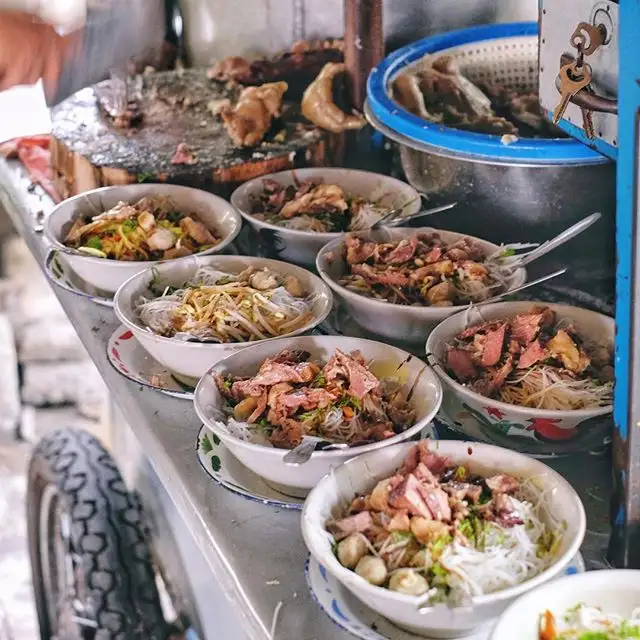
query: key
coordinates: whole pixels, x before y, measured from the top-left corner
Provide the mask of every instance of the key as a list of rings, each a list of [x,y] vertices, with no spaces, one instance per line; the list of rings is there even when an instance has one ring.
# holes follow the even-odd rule
[[[570,42],[572,46],[581,50],[584,56],[589,56],[595,52],[603,43],[604,38],[602,32],[597,27],[585,22],[580,22],[571,37]],[[589,45],[586,47],[587,38],[588,35]]]
[[[554,111],[553,118],[553,123],[557,124],[565,112],[572,97],[577,94],[580,90],[588,86],[591,81],[591,74],[587,65],[584,65],[579,71],[575,61],[561,67],[559,75],[561,85],[560,88],[561,97],[560,102]]]

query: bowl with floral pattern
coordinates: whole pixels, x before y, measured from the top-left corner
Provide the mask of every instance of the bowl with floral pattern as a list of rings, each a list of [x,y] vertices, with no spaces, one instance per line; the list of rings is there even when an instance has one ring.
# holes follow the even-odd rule
[[[443,383],[444,397],[440,416],[445,424],[469,437],[533,455],[560,455],[593,450],[602,446],[610,436],[612,421],[612,403],[590,408],[560,410],[517,405],[475,391],[470,384],[463,384],[456,379],[447,365],[447,350],[457,336],[466,329],[484,323],[490,323],[513,318],[540,308],[549,308],[555,315],[555,326],[572,326],[584,347],[606,350],[612,354],[615,331],[614,319],[602,314],[573,306],[540,302],[505,302],[475,307],[451,317],[439,324],[429,336],[426,347],[428,358]],[[503,348],[507,348],[509,337],[508,332]]]

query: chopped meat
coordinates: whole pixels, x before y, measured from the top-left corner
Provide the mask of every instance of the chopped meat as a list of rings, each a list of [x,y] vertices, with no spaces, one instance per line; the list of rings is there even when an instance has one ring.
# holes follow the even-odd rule
[[[461,349],[450,349],[447,354],[447,367],[453,372],[455,376],[460,382],[464,382],[475,377],[477,375],[477,371],[473,363],[470,355],[468,351]]]
[[[202,222],[195,220],[187,215],[180,222],[180,228],[189,236],[202,245],[216,244],[216,239]]]
[[[447,521],[451,521],[451,510],[447,494],[441,488],[435,487],[428,487],[423,484],[418,484],[418,491],[428,507],[434,520]]]
[[[559,359],[568,370],[574,373],[582,373],[590,364],[590,359],[572,339],[565,330],[559,329],[556,334],[546,345],[549,353],[554,357]]]
[[[287,449],[298,446],[302,442],[303,430],[302,425],[299,421],[290,418],[280,420],[278,427],[271,435],[269,439],[272,444],[276,447],[287,448]],[[270,420],[269,416],[270,412],[267,419]]]
[[[548,351],[541,345],[540,340],[535,340],[527,346],[525,350],[521,354],[518,361],[517,368],[523,369],[527,368],[548,357]]]
[[[504,384],[508,376],[513,370],[513,361],[511,356],[508,356],[504,364],[487,378],[481,378],[472,385],[475,390],[483,395],[491,396],[499,390]]]
[[[304,93],[301,104],[302,115],[320,128],[336,133],[341,133],[347,130],[361,129],[367,122],[361,115],[347,114],[336,105],[333,98],[333,84],[335,78],[345,72],[346,68],[344,64],[328,62],[323,68],[317,77],[309,86]]]
[[[194,154],[192,153],[187,144],[183,142],[178,145],[174,154],[171,160],[171,164],[176,165],[194,165],[198,163],[198,161]]]
[[[502,321],[491,321],[471,326],[459,333],[457,337],[462,340],[470,338],[481,332],[485,333],[500,326],[502,323]]]
[[[427,519],[432,519],[431,511],[420,492],[421,486],[417,478],[412,474],[408,474],[404,480],[397,486],[391,490],[389,497],[389,504],[394,507],[400,509],[405,509],[410,513],[414,515],[421,516]]]
[[[374,270],[374,268],[367,264],[357,264],[352,266],[352,273],[363,276],[369,282],[373,284],[379,284],[400,287],[407,286],[409,282],[409,277],[402,272],[389,269],[383,272]]]
[[[413,236],[410,238],[402,240],[385,259],[384,262],[388,264],[402,264],[412,259],[415,253],[418,244],[418,240],[417,236]]]
[[[371,514],[367,511],[363,511],[339,520],[334,520],[327,525],[337,539],[340,539],[354,533],[362,533],[368,530],[373,524]]]
[[[335,353],[324,368],[324,374],[327,380],[333,380],[337,377],[345,377],[349,382],[349,392],[357,398],[361,399],[369,392],[379,387],[380,383],[374,374],[354,358],[346,355],[337,348]]]
[[[249,380],[238,381],[233,384],[232,391],[234,397],[240,397],[240,395],[260,395],[262,392],[262,387],[274,385],[278,383],[284,382],[307,383],[312,381],[318,372],[318,367],[312,363],[302,363],[294,365],[290,365],[277,362],[267,359],[260,368],[258,375]]]
[[[278,363],[292,365],[303,363],[311,357],[310,353],[306,351],[297,349],[285,349],[269,360],[273,363]]]
[[[263,414],[267,407],[267,400],[268,396],[265,390],[258,398],[256,407],[252,413],[246,421],[251,424],[257,422],[261,415]]]
[[[487,478],[485,482],[488,488],[494,493],[502,493],[511,494],[516,492],[520,487],[519,481],[511,475],[503,474],[497,474],[488,478]]]
[[[358,496],[353,500],[349,509],[349,513],[358,513],[367,509],[367,499],[363,496]]]
[[[420,460],[420,451],[418,445],[414,445],[409,451],[401,468],[398,472],[402,475],[413,473],[416,469]]]
[[[487,367],[496,365],[502,357],[502,351],[506,333],[507,323],[505,322],[496,329],[487,332],[485,337],[484,346],[482,357],[482,366]]]
[[[476,505],[481,496],[482,492],[482,487],[478,485],[467,483],[454,481],[442,485],[443,490],[449,494],[453,498],[457,500],[462,500],[469,499]]]
[[[248,147],[257,145],[261,142],[271,126],[274,117],[279,117],[283,96],[288,87],[287,83],[283,82],[263,84],[259,87],[248,87],[242,91],[234,108],[228,107],[221,109],[220,114],[229,135],[235,144],[242,147]]]
[[[280,212],[280,216],[286,219],[292,218],[297,215],[329,212],[342,213],[346,212],[349,206],[346,200],[346,194],[338,185],[320,184],[304,195],[291,201],[284,205]]]
[[[374,255],[376,248],[376,244],[372,242],[366,242],[355,236],[348,235],[345,240],[346,256],[347,263],[354,264],[364,262]]]
[[[420,461],[434,474],[439,475],[445,472],[450,465],[449,459],[444,456],[441,456],[429,450],[427,443],[422,439],[418,445],[420,457]]]
[[[301,408],[307,411],[313,410],[317,408],[325,408],[335,401],[336,397],[324,389],[316,389],[304,387],[280,397],[280,401],[285,408],[292,414]]]
[[[422,482],[428,485],[437,485],[437,479],[431,471],[427,466],[427,465],[420,461],[414,470],[414,473],[418,479]]]
[[[427,264],[435,263],[441,260],[442,254],[442,247],[437,246],[432,249],[429,252],[423,259]]]
[[[527,345],[537,337],[542,327],[550,326],[554,320],[554,313],[548,308],[534,308],[532,311],[516,315],[511,321],[511,336],[523,345]]]
[[[213,372],[212,376],[221,395],[228,399],[235,399],[231,391],[230,386],[226,384],[224,377],[218,372]]]

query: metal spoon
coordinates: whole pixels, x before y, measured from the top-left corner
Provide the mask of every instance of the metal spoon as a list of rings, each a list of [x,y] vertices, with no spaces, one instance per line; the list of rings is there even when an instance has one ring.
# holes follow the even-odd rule
[[[524,290],[541,283],[552,279],[563,274],[567,271],[567,267],[532,281],[527,282],[520,286],[487,299],[477,303],[472,303],[472,306],[476,307],[500,301],[505,297],[506,297]]]
[[[396,208],[387,213],[379,220],[371,226],[369,230],[374,230],[379,228],[382,226],[394,226],[408,222],[408,221],[424,217],[450,209],[456,206],[458,202],[456,202],[445,205],[420,211],[414,214],[404,217],[399,215],[405,207]]]
[[[596,212],[576,223],[563,231],[552,239],[545,242],[525,255],[519,260],[515,260],[506,266],[515,269],[522,267],[545,255],[556,248],[585,231],[602,217],[600,212]]]
[[[304,436],[301,443],[296,447],[285,455],[283,459],[284,463],[291,466],[299,466],[309,461],[319,444],[328,442],[321,438],[313,436]],[[332,450],[348,448],[349,445],[345,443],[330,443],[322,450]]]

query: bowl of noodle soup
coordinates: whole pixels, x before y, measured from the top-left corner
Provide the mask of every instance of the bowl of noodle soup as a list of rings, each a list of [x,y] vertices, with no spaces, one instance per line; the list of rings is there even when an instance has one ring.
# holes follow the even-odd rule
[[[613,347],[616,326],[612,317],[574,306],[525,301],[498,303],[469,309],[445,320],[430,334],[426,346],[427,356],[443,383],[444,393],[441,417],[447,425],[469,437],[534,455],[567,454],[601,447],[610,434],[613,397]],[[482,367],[482,355],[472,351],[486,348],[487,342],[496,339],[496,331],[503,332],[497,337],[503,353],[492,367]],[[528,344],[515,345],[514,324],[525,317],[537,327],[530,334]],[[469,365],[478,373],[483,373],[490,383],[500,375],[504,376],[504,384],[496,388],[470,373],[467,380],[463,374],[465,365]],[[466,358],[465,349],[474,364],[451,361],[451,351]],[[538,354],[531,355],[540,345],[542,349]],[[576,356],[575,364],[566,358]],[[527,362],[521,361],[527,351]],[[565,363],[575,371],[564,368]]]
[[[114,308],[118,319],[127,327],[145,350],[173,373],[192,379],[198,379],[217,361],[247,347],[285,336],[294,336],[310,331],[326,318],[332,308],[332,295],[329,289],[317,276],[297,266],[269,259],[239,256],[196,256],[175,261],[162,263],[132,277],[115,293]]]
[[[443,440],[418,443],[436,459],[444,459],[455,468],[467,470],[476,479],[508,474],[529,492],[519,496],[530,514],[514,530],[515,538],[504,537],[476,548],[460,543],[461,523],[448,525],[458,531],[430,542],[419,553],[425,553],[441,567],[438,573],[451,591],[466,592],[464,596],[453,601],[437,597],[442,583],[433,577],[432,565],[422,560],[416,563],[407,552],[398,569],[389,565],[390,554],[397,549],[378,549],[379,530],[387,511],[395,505],[394,490],[403,488],[404,482],[382,492],[386,483],[407,474],[421,495],[434,492],[418,468],[408,472],[407,466],[416,443],[403,443],[354,458],[325,477],[308,496],[303,509],[301,527],[306,546],[317,561],[346,588],[369,607],[410,633],[431,638],[462,638],[487,625],[521,595],[561,575],[582,543],[586,528],[586,516],[579,496],[562,476],[541,462],[525,455],[490,445],[462,441]],[[330,531],[332,525],[354,510],[363,496],[370,516],[374,525],[363,533],[370,540],[373,532],[377,541],[365,543],[366,553],[386,562],[386,577],[374,580],[369,572],[343,564],[339,537]],[[427,591],[395,588],[393,578],[402,572],[428,579]],[[556,533],[556,542],[539,559],[536,551],[538,544],[528,534],[535,529]],[[408,539],[414,547],[421,534],[412,526],[416,517],[410,508],[410,534],[394,527],[390,537],[396,548]],[[443,524],[448,520],[434,515],[428,523]],[[479,506],[469,500],[470,510]]]
[[[203,225],[213,239],[212,244],[191,247],[193,254],[206,255],[224,252],[239,233],[243,223],[237,211],[229,203],[220,197],[202,190],[178,185],[145,183],[105,187],[89,191],[67,199],[54,208],[44,221],[44,234],[56,249],[64,253],[73,271],[87,283],[111,296],[117,291],[118,287],[132,276],[157,263],[159,259],[179,261],[186,257],[168,257],[170,253],[154,259],[149,253],[140,216],[135,215],[130,219],[120,220],[119,213],[125,213],[144,201],[165,201],[170,210],[182,217],[189,217],[199,225]],[[78,222],[97,216],[105,217],[104,224],[113,219],[111,238],[114,251],[109,253],[109,257],[89,247],[73,247],[67,242],[68,234]],[[101,232],[96,230],[96,235],[89,234],[89,239],[98,242],[98,247],[103,248],[104,240]],[[179,225],[163,229],[158,226],[162,233],[180,234]],[[139,208],[135,213],[142,214],[143,208]],[[178,253],[174,251],[177,256],[188,253]]]

